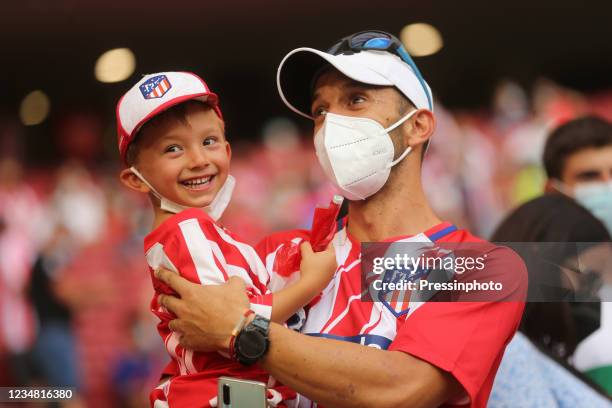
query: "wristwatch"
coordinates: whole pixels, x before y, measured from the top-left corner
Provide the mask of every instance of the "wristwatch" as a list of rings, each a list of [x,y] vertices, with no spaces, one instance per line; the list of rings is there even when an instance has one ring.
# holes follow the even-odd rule
[[[240,363],[247,366],[254,364],[264,356],[268,350],[269,346],[269,330],[270,320],[261,316],[256,315],[253,321],[246,325],[239,333],[236,338],[234,348],[236,360]]]

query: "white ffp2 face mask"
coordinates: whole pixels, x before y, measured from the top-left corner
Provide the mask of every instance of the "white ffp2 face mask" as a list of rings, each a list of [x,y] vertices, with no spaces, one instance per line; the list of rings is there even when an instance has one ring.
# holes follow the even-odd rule
[[[326,113],[323,125],[315,135],[314,140],[316,153],[320,163],[327,176],[341,193],[345,197],[350,200],[364,200],[379,191],[385,184],[389,176],[391,168],[405,158],[413,150],[410,146],[394,161],[394,147],[389,132],[399,126],[414,115],[418,110],[413,110],[391,126],[385,129],[379,122],[368,118],[344,116],[331,113]]]
[[[229,204],[235,185],[235,178],[229,174],[224,184],[218,192],[212,202],[207,206],[202,208],[213,220],[217,221],[222,215]],[[133,165],[130,169],[145,185],[150,188],[152,193],[160,200],[160,208],[165,211],[175,214],[192,207],[183,206],[168,199],[162,196],[144,177]]]

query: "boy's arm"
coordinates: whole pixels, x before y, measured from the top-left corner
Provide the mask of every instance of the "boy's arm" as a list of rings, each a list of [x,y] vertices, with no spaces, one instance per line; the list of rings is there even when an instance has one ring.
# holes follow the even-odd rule
[[[307,304],[316,296],[320,293],[320,289],[314,286],[311,286],[303,281],[300,280],[283,289],[278,292],[274,293],[273,297],[271,319],[273,321],[281,324],[287,321],[294,313]]]
[[[337,267],[333,245],[329,245],[325,251],[314,253],[309,242],[303,242],[300,247],[302,258],[300,266],[300,279],[286,288],[274,293],[271,320],[278,323],[283,323],[291,317],[294,313],[307,304],[321,292],[328,284],[332,278]]]

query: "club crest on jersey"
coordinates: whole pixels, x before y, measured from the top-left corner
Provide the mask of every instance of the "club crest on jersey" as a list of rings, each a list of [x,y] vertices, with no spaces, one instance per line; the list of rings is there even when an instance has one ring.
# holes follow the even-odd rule
[[[408,313],[409,309],[411,291],[407,289],[400,290],[396,289],[394,290],[384,289],[378,292],[378,300],[397,318]],[[420,279],[426,276],[429,271],[421,269],[413,269],[409,267],[407,269],[393,268],[385,270],[382,278],[383,288],[387,288],[390,283],[396,284],[412,282],[416,282]]]
[[[149,79],[139,86],[140,91],[145,99],[151,99],[160,98],[164,96],[172,87],[172,86],[166,75],[159,75],[153,77]]]

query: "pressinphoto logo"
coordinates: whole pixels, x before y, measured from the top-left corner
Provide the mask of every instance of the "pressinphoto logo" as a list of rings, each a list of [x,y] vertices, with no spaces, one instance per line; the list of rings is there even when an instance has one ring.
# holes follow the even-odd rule
[[[389,243],[363,243],[361,257],[363,301],[380,302],[398,317],[407,313],[422,302],[496,302],[500,301],[559,302],[588,302],[611,301],[602,289],[612,281],[612,243],[533,242],[501,243],[480,242],[476,243],[393,242]]]

